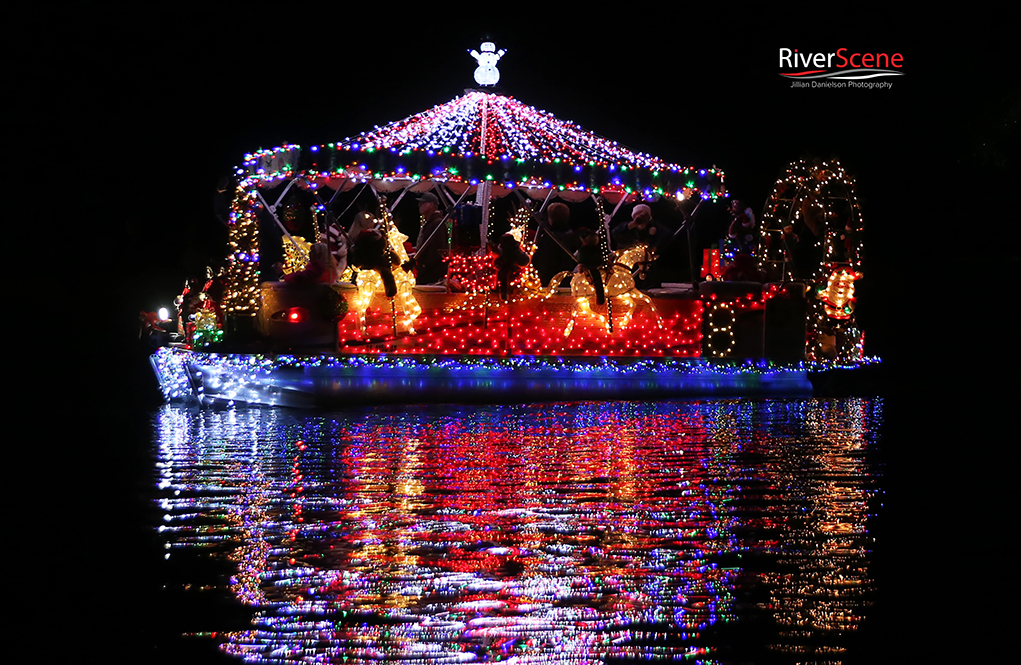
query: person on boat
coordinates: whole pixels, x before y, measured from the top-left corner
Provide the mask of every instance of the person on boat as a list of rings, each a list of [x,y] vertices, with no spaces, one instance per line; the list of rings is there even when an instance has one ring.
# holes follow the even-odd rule
[[[565,203],[553,202],[547,209],[547,223],[541,223],[537,232],[536,249],[531,260],[543,284],[547,284],[559,272],[573,272],[576,262],[572,256],[581,246],[576,232],[570,229],[570,209]]]
[[[583,227],[578,229],[577,234],[581,244],[580,248],[575,253],[577,264],[576,271],[587,275],[595,291],[597,304],[602,305],[605,301],[605,295],[601,269],[605,267],[605,260],[599,244],[598,235],[590,229]]]
[[[386,297],[391,298],[395,296],[397,292],[396,282],[393,271],[397,264],[397,258],[390,249],[386,236],[378,229],[373,228],[361,231],[354,241],[354,245],[349,249],[348,258],[351,265],[362,270],[374,270],[378,272],[382,280]]]
[[[373,215],[365,211],[360,211],[355,216],[347,232],[349,238],[357,238],[363,231],[377,229],[380,225]]]
[[[278,281],[284,259],[283,240],[283,234],[272,213],[264,206],[258,204],[255,214],[258,225],[259,273],[260,281]]]
[[[283,276],[282,281],[294,284],[304,284],[321,283],[330,284],[334,282],[336,277],[336,265],[327,243],[318,242],[311,245],[308,263],[303,269]]]
[[[416,283],[421,284],[434,284],[442,281],[446,274],[446,265],[443,258],[443,253],[447,248],[449,241],[443,213],[440,209],[439,200],[435,194],[428,192],[419,197],[419,210],[422,222],[415,248],[414,264],[417,270]]]
[[[337,220],[330,224],[325,236],[336,265],[337,276],[338,280],[348,267],[349,261],[348,256],[353,244],[352,238],[358,237],[362,231],[374,229],[379,225],[372,215],[364,211],[360,211],[355,216],[349,230],[345,230],[342,224]]]
[[[338,278],[346,269],[348,262],[347,257],[350,245],[350,240],[347,232],[340,223],[338,219],[328,226],[326,233],[319,239],[323,242],[326,242],[336,264],[337,274]]]
[[[647,249],[645,259],[637,262],[636,286],[641,289],[660,287],[660,280],[655,267],[660,251],[670,240],[673,234],[667,226],[653,219],[651,208],[645,204],[638,204],[632,210],[632,220],[616,225],[611,235],[618,249],[624,249],[639,245],[645,245]]]
[[[497,245],[493,248],[496,254],[494,263],[497,270],[497,277],[502,300],[507,300],[509,296],[509,284],[520,275],[524,268],[528,265],[530,258],[512,234],[508,232],[503,235]]]
[[[810,195],[803,200],[801,214],[795,222],[784,227],[784,238],[793,266],[795,279],[806,281],[812,279],[824,259],[824,250],[822,242],[826,229],[826,213],[824,208],[816,202],[815,195]]]
[[[735,199],[731,202],[730,209],[731,221],[728,228],[728,238],[738,246],[740,252],[754,254],[757,246],[755,227],[756,223],[754,214],[751,208],[745,207],[740,200]]]
[[[632,210],[632,219],[616,226],[612,231],[611,236],[618,249],[624,249],[640,244],[644,244],[652,251],[656,251],[670,239],[671,233],[667,227],[653,219],[651,208],[645,204],[638,204]]]

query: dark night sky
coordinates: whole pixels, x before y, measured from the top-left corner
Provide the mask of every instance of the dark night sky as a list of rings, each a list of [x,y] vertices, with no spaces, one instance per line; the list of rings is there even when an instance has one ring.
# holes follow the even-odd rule
[[[93,503],[130,501],[134,473],[149,462],[138,442],[150,435],[143,411],[134,410],[142,374],[121,371],[118,363],[145,363],[132,354],[138,311],[169,302],[182,286],[186,249],[213,229],[212,197],[216,181],[249,151],[290,141],[305,145],[337,140],[448,101],[472,85],[474,62],[466,52],[487,36],[508,51],[499,64],[502,88],[519,99],[631,147],[683,164],[724,168],[729,190],[758,210],[787,163],[803,155],[838,158],[856,178],[868,232],[867,301],[861,303],[868,352],[882,355],[890,369],[888,438],[891,497],[887,536],[907,546],[929,535],[925,521],[939,515],[966,524],[959,547],[997,529],[996,519],[943,498],[943,479],[963,479],[990,504],[998,498],[989,464],[942,454],[960,444],[993,451],[1003,398],[1001,357],[1012,350],[1014,333],[1001,331],[1005,314],[982,284],[1007,283],[1017,272],[1018,65],[996,33],[997,16],[971,4],[970,17],[916,15],[899,18],[845,4],[793,14],[807,5],[786,5],[751,15],[718,3],[617,6],[603,11],[576,2],[568,13],[540,4],[501,7],[502,13],[479,18],[470,5],[381,3],[353,12],[346,3],[277,3],[263,7],[178,10],[167,4],[46,6],[26,23],[21,60],[28,63],[29,94],[18,97],[33,119],[27,126],[44,163],[36,173],[74,174],[45,180],[44,215],[73,259],[79,315],[53,330],[52,348],[64,348],[81,331],[83,348],[108,345],[113,354],[81,353],[91,376],[109,377],[66,408],[73,441],[102,435],[103,448],[67,450],[69,486],[77,487],[79,468],[104,464],[114,481],[90,498]],[[890,90],[794,90],[777,74],[779,47],[811,51],[902,52],[905,74]],[[932,580],[957,563],[957,556],[934,550],[931,561],[893,563],[878,573],[891,590],[876,639],[896,639],[900,599],[931,620],[901,652],[945,653],[940,646],[918,646],[954,625],[939,610],[948,590]],[[985,590],[954,586],[954,603],[987,602]],[[128,534],[126,553],[148,555]],[[999,629],[996,620],[982,619],[980,633]],[[52,372],[39,389],[52,395]],[[980,321],[995,324],[989,333],[978,330]]]

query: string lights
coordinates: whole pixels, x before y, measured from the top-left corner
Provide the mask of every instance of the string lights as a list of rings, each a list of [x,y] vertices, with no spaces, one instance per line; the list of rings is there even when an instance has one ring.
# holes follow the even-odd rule
[[[791,163],[782,177],[777,182],[765,207],[760,228],[759,267],[770,277],[779,280],[800,280],[808,284],[813,298],[810,303],[807,331],[807,359],[812,360],[833,360],[848,362],[863,359],[863,337],[854,320],[854,281],[862,278],[863,249],[861,240],[863,225],[854,180],[837,161],[811,161],[802,159]]]
[[[731,395],[812,393],[808,372],[829,367],[801,361],[784,363],[765,360],[709,359],[692,355],[615,357],[608,355],[571,356],[505,355],[485,352],[480,345],[486,340],[472,340],[475,354],[437,354],[367,353],[328,355],[211,354],[163,347],[151,358],[167,399],[191,398],[262,404],[291,404],[296,399],[348,401],[353,393],[366,397],[429,401],[486,397],[494,398],[519,392],[525,387],[534,400],[543,395],[580,398],[595,398],[626,395],[634,396],[716,394]],[[417,391],[409,398],[409,390]]]
[[[498,196],[513,188],[558,190],[592,193],[611,192],[682,198],[722,196],[725,176],[719,168],[684,167],[626,147],[505,95],[474,91],[426,111],[337,142],[311,146],[307,151],[291,144],[246,155],[242,171],[249,178],[264,185],[302,174],[314,189],[339,178],[362,182],[371,180],[416,182],[423,179],[477,184],[485,180],[501,186]]]
[[[294,143],[246,154],[237,172],[238,186],[230,218],[230,279],[226,308],[228,315],[252,316],[258,311],[259,285],[258,277],[259,237],[257,214],[273,214],[260,203],[257,191],[289,182],[314,190],[327,185],[337,188],[342,181],[413,184],[424,179],[472,185],[493,182],[493,196],[502,196],[516,188],[527,190],[556,188],[562,192],[598,193],[689,198],[693,196],[716,197],[724,192],[724,173],[715,167],[699,169],[670,163],[646,153],[637,152],[507,96],[473,90],[443,105],[338,142],[311,146],[306,151]],[[522,276],[522,284],[535,284],[530,274]]]

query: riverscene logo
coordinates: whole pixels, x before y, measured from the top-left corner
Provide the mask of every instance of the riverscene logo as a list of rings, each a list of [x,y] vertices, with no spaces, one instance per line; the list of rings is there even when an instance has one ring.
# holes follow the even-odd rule
[[[852,52],[846,48],[839,48],[835,52],[823,53],[802,52],[797,49],[779,48],[780,76],[792,80],[791,87],[888,89],[892,87],[892,81],[875,80],[903,76],[904,56],[900,53],[866,53]]]

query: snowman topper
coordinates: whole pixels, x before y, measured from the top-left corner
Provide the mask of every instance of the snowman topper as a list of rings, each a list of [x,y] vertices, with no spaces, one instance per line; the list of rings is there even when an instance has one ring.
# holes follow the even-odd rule
[[[480,47],[482,52],[471,49],[469,52],[477,61],[479,65],[474,72],[474,77],[477,83],[481,86],[495,86],[499,79],[500,75],[496,65],[497,62],[507,50],[503,49],[496,51],[494,42],[483,42]]]

